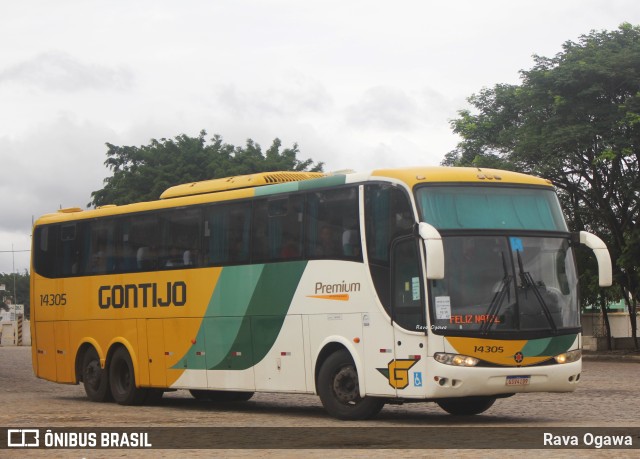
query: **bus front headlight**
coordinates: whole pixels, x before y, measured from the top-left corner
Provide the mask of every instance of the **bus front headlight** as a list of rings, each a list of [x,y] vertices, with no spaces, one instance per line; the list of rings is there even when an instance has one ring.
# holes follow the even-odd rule
[[[472,367],[477,365],[479,362],[479,360],[473,357],[458,354],[440,353],[434,353],[434,359],[439,362],[444,364],[456,366]]]
[[[580,360],[582,355],[580,349],[573,350],[562,354],[556,355],[554,358],[558,364],[571,363]]]

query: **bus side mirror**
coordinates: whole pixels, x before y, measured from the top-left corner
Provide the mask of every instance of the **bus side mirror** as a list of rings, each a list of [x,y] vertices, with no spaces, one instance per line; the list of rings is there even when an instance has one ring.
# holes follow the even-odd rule
[[[425,243],[426,253],[426,277],[430,280],[438,280],[444,278],[444,250],[441,236],[435,227],[425,222],[420,222],[418,225],[418,233]]]
[[[598,264],[599,286],[604,287],[612,286],[612,266],[609,252],[606,246],[602,240],[594,234],[580,230],[579,237],[580,243],[591,249],[594,253]]]

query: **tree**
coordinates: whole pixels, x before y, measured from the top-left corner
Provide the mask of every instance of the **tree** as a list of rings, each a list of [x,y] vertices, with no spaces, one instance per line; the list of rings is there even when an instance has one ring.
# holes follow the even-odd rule
[[[10,302],[14,304],[23,304],[25,307],[25,315],[27,319],[29,317],[30,301],[30,278],[29,273],[26,269],[23,273],[0,273],[0,284],[5,285],[6,290],[0,293],[0,306]]]
[[[237,147],[224,143],[220,135],[215,135],[208,144],[204,129],[196,138],[183,134],[171,139],[152,139],[150,144],[138,147],[132,146],[118,146],[107,143],[108,150],[105,164],[114,174],[104,180],[105,188],[92,192],[90,205],[99,206],[107,204],[123,204],[157,199],[164,190],[174,185],[223,177],[280,170],[309,171],[321,171],[324,163],[315,163],[310,159],[298,160],[299,149],[297,143],[290,148],[281,149],[282,145],[280,140],[276,138],[266,152],[262,152],[260,145],[248,138],[245,147]]]
[[[640,27],[623,23],[617,30],[596,32],[581,36],[578,42],[568,41],[563,45],[563,51],[552,58],[534,56],[535,64],[531,70],[521,71],[522,85],[497,85],[468,98],[475,111],[462,110],[452,124],[453,130],[463,138],[456,149],[445,157],[444,164],[453,165],[494,166],[536,174],[549,179],[557,186],[572,230],[588,230],[599,234],[607,243],[613,259],[615,280],[620,284],[629,308],[632,332],[637,348],[636,300],[640,292],[640,269],[630,256],[640,250],[639,226],[640,196]]]

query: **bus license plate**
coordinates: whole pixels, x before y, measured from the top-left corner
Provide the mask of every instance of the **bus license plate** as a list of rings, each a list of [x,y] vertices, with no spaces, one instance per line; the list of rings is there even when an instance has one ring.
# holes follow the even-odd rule
[[[506,385],[509,386],[518,386],[529,385],[530,383],[531,376],[507,376],[506,379]]]

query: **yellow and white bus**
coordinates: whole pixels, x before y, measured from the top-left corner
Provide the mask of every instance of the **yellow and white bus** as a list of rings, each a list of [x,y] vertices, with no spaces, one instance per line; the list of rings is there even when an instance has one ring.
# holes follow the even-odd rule
[[[601,285],[611,284],[611,264],[606,246],[595,235],[569,233],[551,182],[523,174],[488,169],[424,167],[341,174],[274,172],[192,183],[169,188],[158,201],[85,210],[70,207],[37,219],[33,235],[31,290],[33,368],[38,377],[60,383],[83,384],[89,398],[98,402],[113,400],[124,405],[145,403],[169,390],[186,389],[197,399],[243,401],[257,392],[316,393],[329,414],[342,419],[364,419],[376,415],[386,402],[433,401],[452,414],[480,414],[498,399],[525,392],[567,392],[575,390],[581,375],[581,334],[574,248],[580,241],[594,250],[599,263]]]

